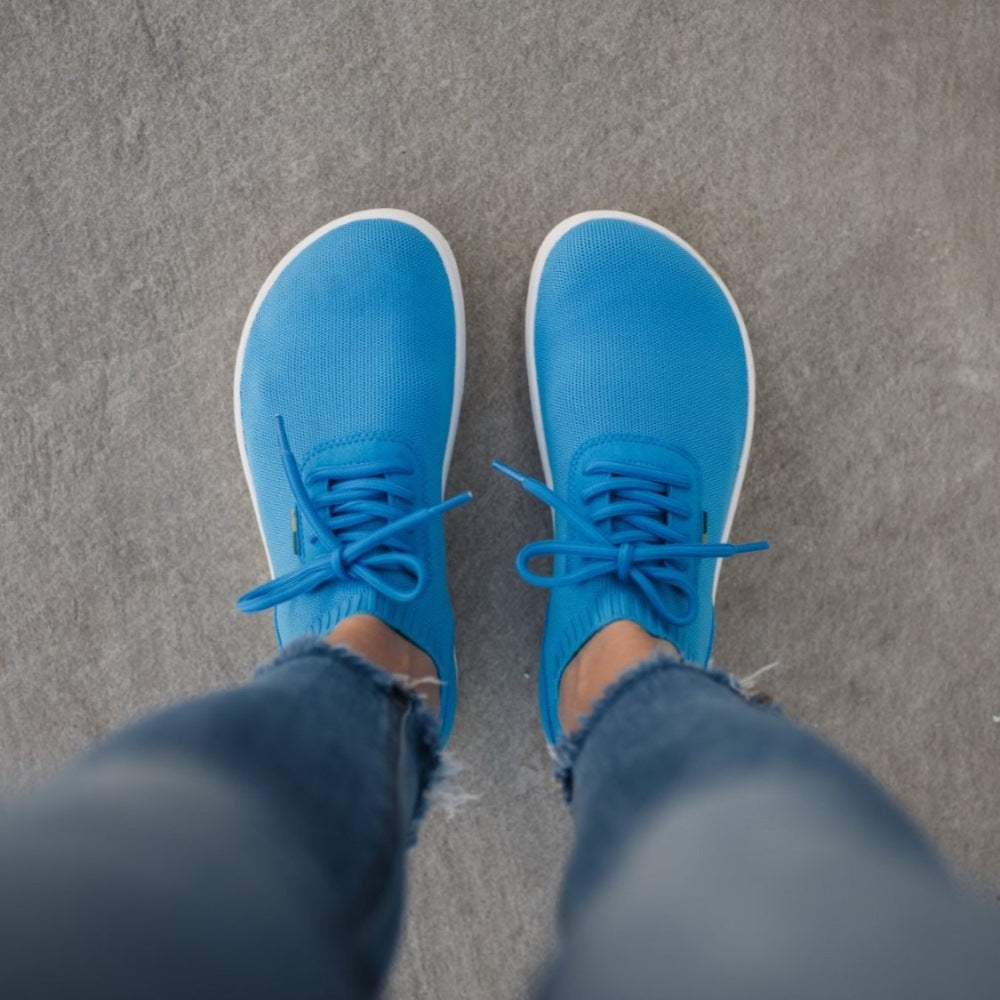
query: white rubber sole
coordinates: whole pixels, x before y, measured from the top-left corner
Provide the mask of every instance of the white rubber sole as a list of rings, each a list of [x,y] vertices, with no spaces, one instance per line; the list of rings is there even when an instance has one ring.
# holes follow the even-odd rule
[[[707,271],[724,295],[736,317],[742,338],[748,365],[748,407],[746,431],[736,482],[724,525],[721,541],[728,540],[743,483],[753,432],[755,401],[755,372],[752,354],[744,320],[731,293],[716,272],[692,246],[665,227],[639,216],[619,211],[589,211],[574,215],[562,221],[548,233],[537,252],[530,276],[526,308],[526,329],[525,342],[529,387],[534,425],[546,483],[549,488],[553,488],[551,469],[543,425],[534,349],[534,331],[538,292],[541,275],[550,253],[563,236],[577,226],[588,221],[605,219],[629,221],[649,228],[664,236],[694,257]],[[714,602],[723,560],[717,560],[712,595]]]
[[[450,285],[455,312],[456,348],[453,397],[450,423],[442,474],[442,492],[443,496],[451,461],[464,387],[466,355],[466,336],[464,303],[457,263],[450,247],[443,235],[428,221],[412,213],[395,209],[371,209],[350,214],[336,219],[313,232],[289,251],[273,269],[257,294],[243,328],[237,355],[234,377],[234,415],[237,439],[244,473],[249,489],[262,540],[264,534],[258,501],[251,475],[241,419],[240,385],[247,341],[261,304],[279,276],[290,263],[314,242],[333,230],[351,223],[364,220],[390,220],[407,224],[417,229],[433,244],[444,265]],[[274,575],[274,568],[265,543],[265,550],[272,579]]]

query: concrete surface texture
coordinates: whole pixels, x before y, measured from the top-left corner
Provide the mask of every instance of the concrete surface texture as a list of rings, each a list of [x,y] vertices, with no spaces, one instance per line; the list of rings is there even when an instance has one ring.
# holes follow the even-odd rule
[[[718,663],[743,676],[773,664],[764,679],[792,713],[858,758],[910,808],[958,868],[986,888],[1000,881],[1000,614],[999,340],[997,303],[1000,8],[991,0],[728,2],[429,0],[272,3],[180,0],[5,0],[0,18],[0,616],[0,767],[8,786],[34,782],[114,726],[170,699],[239,682],[273,650],[269,620],[239,616],[233,600],[266,572],[232,431],[231,377],[240,328],[259,284],[286,250],[323,222],[362,207],[397,206],[427,216],[451,241],[464,276],[469,324],[467,393],[450,484],[479,498],[447,521],[463,683],[453,754],[466,765],[461,785],[476,797],[451,818],[437,809],[412,856],[410,914],[391,990],[394,997],[518,997],[554,939],[553,901],[571,829],[550,776],[535,704],[535,657],[546,598],[517,581],[512,564],[518,546],[546,534],[549,512],[488,468],[493,456],[538,473],[523,365],[522,314],[531,258],[547,230],[565,216],[591,207],[630,210],[670,226],[712,261],[743,308],[758,364],[757,432],[734,539],[770,538],[774,550],[727,565],[719,593]]]

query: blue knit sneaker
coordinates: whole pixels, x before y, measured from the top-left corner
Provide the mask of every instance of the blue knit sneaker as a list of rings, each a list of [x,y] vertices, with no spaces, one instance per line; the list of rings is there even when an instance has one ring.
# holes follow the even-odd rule
[[[554,540],[529,544],[518,556],[518,569],[525,581],[551,589],[542,648],[539,681],[542,722],[550,746],[561,737],[557,695],[565,666],[593,634],[614,620],[630,620],[674,644],[686,662],[708,665],[714,633],[714,598],[722,558],[768,547],[766,543],[726,545],[747,461],[753,420],[754,384],[752,360],[744,323],[728,290],[701,257],[678,237],[648,220],[618,212],[591,212],[565,219],[543,242],[532,270],[527,307],[526,350],[535,425],[547,487],[499,463],[495,465],[553,508]],[[550,577],[533,571],[529,562],[545,555],[553,558]]]
[[[371,210],[343,217],[314,232],[285,256],[259,291],[244,328],[235,371],[235,416],[239,446],[273,579],[239,598],[238,607],[248,613],[272,608],[279,646],[306,634],[326,635],[342,618],[364,612],[378,617],[430,655],[441,679],[439,731],[443,745],[454,720],[457,680],[454,653],[454,622],[446,581],[442,512],[471,498],[467,493],[442,503],[462,395],[465,354],[464,307],[456,261],[446,241],[429,222],[396,210]]]

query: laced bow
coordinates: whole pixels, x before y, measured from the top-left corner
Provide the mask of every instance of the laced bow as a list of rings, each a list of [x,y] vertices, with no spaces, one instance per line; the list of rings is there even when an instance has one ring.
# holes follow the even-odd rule
[[[354,579],[368,585],[391,600],[405,602],[414,600],[423,589],[426,573],[423,561],[405,547],[404,533],[432,517],[472,500],[472,493],[466,492],[429,507],[403,512],[414,499],[414,492],[391,478],[408,470],[396,463],[380,460],[353,467],[349,476],[338,470],[335,476],[320,469],[310,475],[308,486],[303,480],[289,443],[282,416],[277,417],[277,428],[285,474],[297,507],[310,526],[320,553],[291,572],[260,585],[239,598],[237,608],[248,613],[265,610],[312,591],[327,583]],[[401,572],[408,582],[402,585],[389,578]]]
[[[691,488],[691,480],[682,474],[630,463],[594,460],[584,468],[584,474],[595,476],[597,480],[582,491],[582,499],[587,506],[585,514],[537,480],[524,475],[496,460],[492,465],[566,518],[583,538],[574,541],[544,540],[525,545],[517,557],[517,571],[527,583],[548,588],[577,584],[607,575],[637,586],[664,622],[679,626],[689,624],[697,615],[697,593],[687,571],[690,559],[725,558],[770,547],[766,540],[742,544],[690,542],[690,529],[681,532],[671,524],[671,517],[689,523],[695,513],[680,497]],[[533,571],[528,563],[544,556],[577,557],[580,566],[572,571],[545,576]],[[681,595],[684,602],[682,612],[670,609],[660,593],[664,586]]]

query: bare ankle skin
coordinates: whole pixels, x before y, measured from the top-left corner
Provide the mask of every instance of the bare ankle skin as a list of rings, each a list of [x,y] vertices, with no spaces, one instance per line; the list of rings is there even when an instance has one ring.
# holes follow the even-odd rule
[[[561,726],[566,733],[573,733],[579,726],[581,719],[589,714],[592,706],[622,674],[658,652],[677,657],[679,652],[671,643],[652,635],[635,622],[620,619],[609,624],[593,635],[568,664],[560,682],[559,703],[559,715]]]
[[[341,620],[323,639],[331,645],[346,646],[373,664],[396,676],[403,678],[413,690],[422,697],[428,710],[437,717],[439,706],[438,674],[431,658],[418,647],[376,617],[368,614],[357,614]]]

